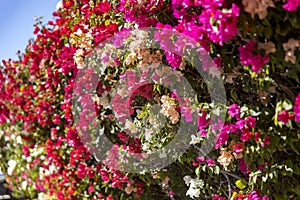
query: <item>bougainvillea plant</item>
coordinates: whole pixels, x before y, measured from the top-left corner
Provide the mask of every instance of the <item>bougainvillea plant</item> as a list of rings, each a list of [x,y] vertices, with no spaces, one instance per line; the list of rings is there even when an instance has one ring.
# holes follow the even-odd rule
[[[29,198],[66,200],[81,199],[193,199],[274,200],[300,199],[300,29],[300,0],[148,0],[63,0],[58,10],[53,13],[53,20],[45,24],[38,19],[34,27],[35,39],[30,40],[24,52],[19,54],[19,60],[3,60],[0,70],[0,168],[6,175],[6,180],[15,197],[21,196]],[[160,159],[176,157],[164,166],[155,168],[153,163],[151,169],[138,171],[130,164],[123,164],[131,159],[138,160],[151,160],[146,156],[161,150]],[[211,84],[217,75],[224,86],[224,97]],[[99,159],[100,154],[95,153],[95,149],[107,148],[107,158]],[[205,154],[201,150],[207,138],[212,138],[209,150]],[[186,129],[181,133],[187,136],[176,140],[181,134],[180,129],[190,123],[197,129]],[[110,146],[96,139],[97,134],[108,139]],[[226,100],[223,105],[218,105],[216,98],[212,93]],[[170,146],[174,147],[172,156],[163,152]],[[100,60],[101,65],[91,67],[94,60]],[[197,64],[201,63],[202,73],[197,68]],[[76,115],[75,109],[79,109],[80,113]],[[194,91],[186,96],[186,91]],[[181,34],[190,40],[182,39]],[[146,46],[151,43],[158,46]]]

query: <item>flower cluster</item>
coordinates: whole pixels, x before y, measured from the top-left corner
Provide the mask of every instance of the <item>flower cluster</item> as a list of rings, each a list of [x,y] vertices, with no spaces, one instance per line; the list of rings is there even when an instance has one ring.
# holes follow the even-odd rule
[[[184,180],[186,185],[189,186],[189,190],[187,191],[186,195],[189,196],[194,199],[196,197],[198,198],[200,194],[200,190],[204,185],[204,181],[200,179],[194,179],[189,176],[186,176],[182,179]]]
[[[176,111],[177,105],[174,98],[171,98],[165,95],[161,97],[162,107],[161,113],[165,115],[170,118],[172,124],[176,124],[179,120],[179,113]]]
[[[262,56],[258,53],[254,54],[252,53],[255,52],[256,44],[254,41],[250,41],[247,45],[243,45],[239,47],[239,54],[241,62],[244,66],[251,65],[251,69],[255,72],[258,72],[268,61],[269,63],[269,57],[268,55]]]
[[[267,15],[268,13],[267,9],[269,8],[267,7],[275,7],[273,0],[266,0],[268,1],[262,0],[256,0],[252,1],[248,0],[243,0],[242,2],[245,7],[245,11],[251,14],[251,16],[253,19],[256,14],[258,15],[260,19],[264,19]]]
[[[285,57],[285,61],[287,62],[291,61],[290,62],[294,64],[296,63],[296,56],[294,54],[295,50],[299,49],[300,47],[300,40],[296,40],[291,38],[291,39],[287,40],[289,41],[285,43],[283,43],[283,47],[286,52]]]
[[[173,15],[179,19],[180,24],[174,28],[182,31],[182,32],[198,41],[199,40],[203,40],[205,36],[208,36],[211,41],[222,44],[222,43],[231,39],[237,34],[237,29],[236,25],[239,14],[240,9],[236,4],[232,4],[231,8],[223,1],[210,2],[204,1],[198,1],[194,2],[190,1],[174,0],[172,2]],[[202,10],[201,14],[198,14],[197,10]],[[195,21],[199,22],[196,25]]]

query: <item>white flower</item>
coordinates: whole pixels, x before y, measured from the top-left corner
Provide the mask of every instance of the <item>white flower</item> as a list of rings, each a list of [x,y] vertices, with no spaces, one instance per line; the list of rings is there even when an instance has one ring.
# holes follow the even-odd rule
[[[190,183],[192,179],[191,176],[188,175],[184,177],[183,180],[184,180],[186,185],[188,186]]]
[[[153,130],[149,129],[145,129],[145,140],[150,141],[152,137]]]
[[[198,144],[201,140],[201,138],[194,135],[191,135],[191,140],[190,145]]]
[[[121,84],[118,88],[117,93],[123,98],[127,97],[128,95],[128,89],[126,85],[125,84]]]
[[[15,134],[11,134],[10,137],[12,140],[15,140],[16,137]]]
[[[84,50],[82,49],[78,49],[75,53],[73,57],[74,60],[77,65],[78,70],[79,69],[83,69],[85,66],[84,62],[83,61]]]
[[[32,162],[32,157],[30,156],[29,155],[26,159],[26,160],[28,163]]]
[[[131,121],[127,119],[126,118],[125,125],[125,129],[126,129],[130,130],[131,134],[132,132],[133,134],[138,132],[138,129],[135,124]]]
[[[21,185],[23,186],[21,186],[23,190],[26,190],[28,184],[27,181],[23,181]]]
[[[190,198],[194,199],[196,196],[198,198],[200,194],[200,190],[195,188],[190,187],[188,191],[186,192],[186,196],[190,196]]]
[[[9,160],[8,163],[9,166],[7,170],[7,174],[10,176],[12,176],[14,170],[17,164],[18,163],[14,160]]]
[[[10,137],[6,136],[5,137],[4,139],[6,142],[10,140]]]
[[[51,197],[44,193],[39,193],[38,196],[38,200],[46,200],[53,199]]]
[[[108,97],[107,98],[108,92],[107,91],[103,92],[103,93],[101,97],[99,97],[99,101],[100,105],[102,105],[106,110],[106,108],[110,108],[110,103]]]
[[[17,135],[16,142],[19,144],[23,144],[22,139],[23,138],[19,135],[18,137]]]
[[[143,143],[142,146],[143,151],[147,151],[148,150],[150,146],[149,143]]]
[[[186,192],[186,196],[190,196],[193,200],[195,197],[198,198],[200,194],[200,189],[203,188],[204,184],[203,180],[199,179],[194,179],[189,176],[185,176],[184,179],[184,180],[186,184],[186,185],[190,185],[188,191]]]
[[[53,174],[56,170],[56,166],[52,164],[49,168],[50,173]]]
[[[57,11],[63,8],[63,4],[62,1],[59,1],[56,5],[56,9]]]
[[[125,65],[129,65],[133,62],[135,61],[137,56],[135,52],[132,51],[126,58],[125,61]]]

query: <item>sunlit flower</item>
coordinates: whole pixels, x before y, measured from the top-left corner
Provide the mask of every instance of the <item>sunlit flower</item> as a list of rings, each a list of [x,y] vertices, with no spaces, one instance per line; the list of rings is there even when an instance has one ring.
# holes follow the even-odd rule
[[[260,19],[264,19],[267,15],[268,13],[267,9],[269,8],[267,7],[275,7],[273,0],[243,0],[242,2],[245,8],[245,11],[251,14],[251,16],[253,19],[256,13],[258,15]]]
[[[233,155],[230,153],[232,153],[231,151],[227,151],[224,149],[221,150],[221,155],[220,155],[217,160],[226,170],[227,168],[234,159]]]

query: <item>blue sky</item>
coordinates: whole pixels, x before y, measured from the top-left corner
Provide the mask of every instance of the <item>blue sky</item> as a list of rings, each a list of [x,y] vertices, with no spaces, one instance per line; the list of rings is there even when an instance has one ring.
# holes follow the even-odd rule
[[[34,29],[33,25],[35,22],[34,17],[44,16],[43,21],[45,23],[50,20],[53,19],[52,14],[56,9],[56,5],[60,0],[0,0],[0,60],[9,58],[18,59],[16,54],[19,49],[23,53],[29,39],[34,37],[33,33]]]

